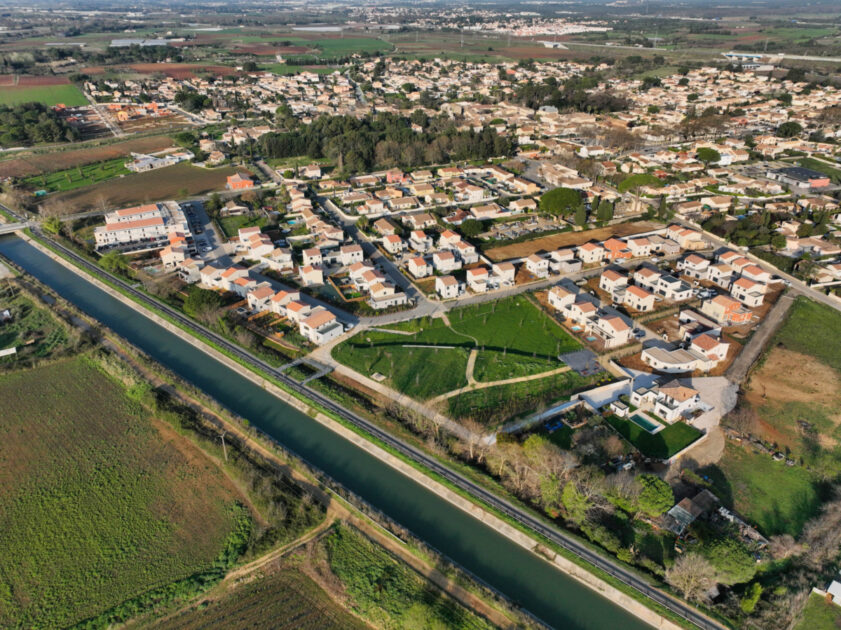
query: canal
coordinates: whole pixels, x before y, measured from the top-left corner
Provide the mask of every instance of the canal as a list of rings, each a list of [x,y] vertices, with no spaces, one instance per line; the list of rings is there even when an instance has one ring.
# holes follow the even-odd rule
[[[110,328],[162,364],[318,467],[421,538],[554,627],[561,629],[598,629],[616,627],[626,630],[641,630],[649,626],[464,512],[262,389],[237,373],[114,298],[17,237],[0,236],[0,252],[85,312]]]

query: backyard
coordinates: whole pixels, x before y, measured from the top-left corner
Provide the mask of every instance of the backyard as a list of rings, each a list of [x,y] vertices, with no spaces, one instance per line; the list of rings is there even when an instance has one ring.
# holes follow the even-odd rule
[[[758,527],[764,535],[784,534],[799,535],[806,521],[817,514],[822,498],[822,490],[809,473],[800,466],[789,467],[783,462],[774,461],[769,455],[728,443],[724,455],[717,465],[709,466],[698,471],[702,475],[709,477],[713,490],[726,506],[732,508]]]
[[[637,448],[643,455],[660,459],[668,459],[700,438],[702,434],[698,429],[684,422],[676,422],[653,434],[631,420],[611,415],[606,417],[606,422],[611,426],[623,437]]]
[[[841,607],[837,603],[829,602],[823,597],[813,592],[810,596],[799,622],[793,630],[837,630],[841,625]]]
[[[367,330],[340,344],[333,352],[337,360],[368,376],[378,372],[388,378],[392,387],[409,396],[423,400],[468,385],[467,367],[470,350],[477,350],[472,376],[477,382],[487,382],[542,373],[564,366],[556,356],[579,349],[578,343],[525,296],[516,296],[495,302],[455,309],[448,314],[448,318],[424,318],[395,325],[387,329]]]

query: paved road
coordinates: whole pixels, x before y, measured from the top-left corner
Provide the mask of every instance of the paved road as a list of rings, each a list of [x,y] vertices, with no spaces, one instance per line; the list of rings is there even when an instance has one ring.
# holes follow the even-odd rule
[[[457,473],[437,460],[403,441],[316,391],[286,376],[247,351],[190,319],[178,311],[154,299],[86,260],[61,244],[51,241],[51,245],[85,271],[95,276],[104,277],[145,306],[164,314],[197,336],[208,339],[258,372],[270,374],[285,387],[299,395],[309,399],[384,443],[391,448],[443,478],[481,503],[485,503],[575,555],[704,630],[724,630],[722,626],[693,607],[671,596],[650,583],[638,574],[602,555],[569,534],[543,521],[528,511],[513,504]],[[35,234],[43,239],[47,238],[34,227]]]
[[[741,384],[746,377],[751,367],[761,354],[770,339],[780,326],[794,302],[794,298],[789,295],[783,295],[768,313],[758,329],[754,332],[746,346],[742,350],[728,369],[726,373],[727,378],[736,383]]]
[[[675,218],[675,222],[697,230],[701,231],[705,237],[719,247],[724,247],[738,251],[742,255],[773,275],[783,279],[790,283],[790,295],[803,295],[813,300],[825,304],[841,312],[841,301],[818,291],[799,279],[781,270],[750,253],[744,251],[723,239],[703,229],[699,224],[683,219]]]

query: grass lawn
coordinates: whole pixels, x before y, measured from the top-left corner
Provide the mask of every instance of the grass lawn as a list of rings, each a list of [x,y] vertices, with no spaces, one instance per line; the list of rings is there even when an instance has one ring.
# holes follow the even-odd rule
[[[818,594],[812,593],[805,607],[799,623],[795,626],[795,630],[837,630],[841,625],[841,606],[827,601]]]
[[[683,422],[677,422],[664,428],[655,434],[650,433],[630,420],[611,415],[605,419],[622,436],[636,447],[643,455],[661,459],[669,458],[701,437],[702,433],[694,427]]]
[[[60,104],[72,107],[85,105],[89,104],[83,93],[75,85],[68,84],[64,85],[40,86],[24,86],[4,87],[0,88],[0,105],[15,105],[27,102],[39,102],[49,106]]]
[[[805,522],[816,514],[821,502],[820,489],[807,471],[800,467],[788,467],[782,462],[777,462],[767,455],[753,452],[735,445],[728,443],[724,455],[718,464],[701,469],[698,473],[710,477],[714,491],[726,506],[731,507],[760,529],[766,536],[785,533],[798,536]]]
[[[239,216],[222,217],[218,221],[223,231],[228,238],[236,237],[240,228],[255,226],[264,227],[270,222],[265,216],[241,215]]]
[[[485,425],[494,426],[512,417],[540,410],[553,402],[568,399],[571,393],[593,382],[592,378],[582,377],[571,371],[535,380],[491,387],[469,391],[447,399],[448,414],[455,419],[472,419]]]
[[[647,173],[639,173],[626,178],[618,185],[618,191],[624,193],[637,187],[644,186],[660,187],[663,186],[663,182],[655,176]]]
[[[0,459],[0,555],[3,559],[0,595],[0,627],[67,627],[98,615],[148,591],[191,579],[226,563],[244,519],[250,523],[250,515],[237,503],[239,495],[234,487],[193,445],[166,426],[153,424],[144,410],[84,355],[30,370],[13,372],[0,377],[0,400],[4,401],[0,437],[4,454]]]
[[[832,183],[837,184],[841,181],[841,169],[832,166],[823,161],[813,158],[807,157],[801,159],[799,162],[800,166],[820,172],[830,177]]]
[[[450,327],[441,318],[412,320],[391,327],[395,332],[365,331],[339,345],[333,352],[336,359],[364,374],[382,373],[389,378],[391,386],[405,394],[423,399],[447,392],[467,384],[465,372],[470,349],[479,348],[473,375],[477,380],[487,382],[548,371],[562,365],[556,358],[558,354],[578,349],[578,343],[541,310],[525,297],[516,296],[498,301],[456,309],[449,313]],[[430,348],[421,348],[412,346],[439,346]]]
[[[51,192],[65,191],[106,181],[121,175],[127,175],[131,173],[125,166],[126,158],[117,158],[115,159],[54,172],[49,174],[30,177],[25,180],[25,184],[34,190],[42,189]]]

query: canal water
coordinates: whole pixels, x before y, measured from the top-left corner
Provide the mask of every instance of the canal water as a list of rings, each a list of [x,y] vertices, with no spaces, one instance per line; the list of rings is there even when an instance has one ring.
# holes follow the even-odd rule
[[[552,626],[561,629],[604,629],[641,630],[649,626],[469,515],[270,394],[240,375],[101,290],[17,237],[1,236],[0,252],[62,296],[164,365],[316,466],[445,554]]]

